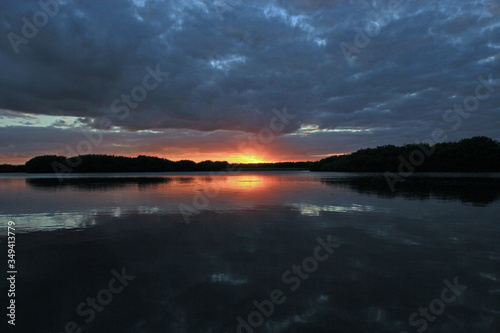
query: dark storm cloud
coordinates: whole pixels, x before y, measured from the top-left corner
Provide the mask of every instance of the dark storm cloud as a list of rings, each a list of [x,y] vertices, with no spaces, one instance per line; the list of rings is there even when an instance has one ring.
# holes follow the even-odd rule
[[[82,123],[92,124],[95,118],[108,117],[130,137],[138,130],[167,129],[214,130],[256,132],[268,125],[274,108],[288,107],[289,112],[298,115],[284,131],[290,133],[306,125],[318,125],[318,129],[353,128],[378,129],[362,134],[338,132],[282,137],[283,145],[291,149],[309,144],[320,153],[343,152],[369,145],[410,142],[428,137],[435,127],[449,129],[452,125],[443,121],[444,112],[474,93],[479,74],[499,82],[500,22],[499,2],[494,0],[460,1],[401,0],[398,10],[390,13],[376,35],[348,61],[339,45],[343,42],[355,46],[356,29],[363,29],[389,11],[391,1],[325,0],[225,1],[222,7],[210,1],[113,0],[109,1],[59,1],[59,10],[37,34],[15,52],[7,35],[12,32],[22,36],[23,16],[31,21],[34,13],[41,10],[38,2],[6,0],[0,4],[1,21],[0,28],[0,109],[37,114],[82,117]],[[476,135],[488,135],[498,139],[497,129],[500,122],[498,89],[491,97],[481,102],[478,110],[450,135],[450,139]],[[113,102],[142,84],[148,68],[169,72],[167,77],[125,116],[110,107]],[[33,129],[21,129],[28,137],[32,138]]]

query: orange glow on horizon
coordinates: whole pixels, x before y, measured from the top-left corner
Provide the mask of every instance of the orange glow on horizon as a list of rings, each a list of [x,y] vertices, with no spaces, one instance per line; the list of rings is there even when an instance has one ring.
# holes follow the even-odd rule
[[[208,160],[215,161],[226,161],[231,164],[236,164],[240,163],[245,164],[271,163],[286,162],[295,162],[317,160],[324,157],[315,154],[314,158],[310,158],[310,156],[296,156],[292,155],[284,156],[280,154],[279,156],[270,156],[266,153],[259,155],[240,153],[227,153],[223,152],[217,153],[203,153],[197,152],[193,153],[187,152],[179,154],[160,153],[160,154],[151,151],[141,152],[131,152],[125,153],[104,151],[94,153],[99,154],[121,156],[130,157],[134,158],[141,155],[157,157],[167,159],[175,162],[182,160],[190,160],[197,163]],[[29,160],[34,157],[44,155],[56,155],[70,157],[68,154],[57,152],[42,152],[29,157],[20,157],[0,156],[0,164],[24,165]],[[331,157],[331,154],[326,155]]]
[[[174,161],[185,160],[189,160],[193,161],[197,163],[209,160],[212,161],[226,161],[231,164],[235,164],[240,163],[244,164],[261,163],[273,163],[275,162],[258,156],[242,154],[228,154],[230,155],[222,154],[207,154],[202,157],[200,156],[195,156],[188,154],[185,155],[178,155],[174,157],[173,156],[163,155],[158,156],[158,157]],[[135,157],[134,155],[129,157]]]
[[[223,159],[224,161],[228,161],[230,163],[241,163],[245,164],[260,163],[270,163],[270,161],[268,161],[263,158],[257,156],[251,155],[244,155],[239,154],[235,155],[230,155]]]

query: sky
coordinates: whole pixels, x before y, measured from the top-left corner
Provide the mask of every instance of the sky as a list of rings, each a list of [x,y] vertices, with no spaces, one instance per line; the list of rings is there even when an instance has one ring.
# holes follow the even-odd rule
[[[35,156],[49,154],[72,156],[80,154],[151,155],[176,160],[225,160],[232,162],[310,161],[380,145],[448,141],[481,135],[500,140],[500,0],[386,0],[374,1],[352,0],[105,0],[47,0],[35,1],[1,0],[0,8],[0,163],[21,164]]]

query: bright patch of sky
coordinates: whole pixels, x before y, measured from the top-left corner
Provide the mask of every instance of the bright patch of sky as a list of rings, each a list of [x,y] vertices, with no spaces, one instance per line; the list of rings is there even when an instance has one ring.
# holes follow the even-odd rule
[[[298,28],[308,34],[308,39],[311,40],[319,46],[326,46],[326,39],[318,37],[317,33],[315,28],[307,22],[310,19],[304,15],[292,15],[287,12],[284,8],[278,7],[273,4],[269,4],[264,10],[264,14],[266,18],[270,19],[279,18],[283,22],[289,26],[294,28]]]
[[[234,64],[239,63],[245,63],[246,61],[246,57],[238,55],[232,55],[228,57],[223,59],[217,60],[212,60],[211,59],[210,64],[213,68],[226,71],[230,70]]]
[[[370,132],[374,130],[374,128],[363,128],[355,127],[357,128],[345,127],[338,127],[334,129],[319,129],[319,125],[312,124],[308,125],[303,125],[295,132],[287,135],[298,135],[303,136],[311,134],[322,133],[351,133]]]
[[[496,56],[492,56],[485,58],[478,61],[478,64],[485,64],[494,62],[496,60]]]
[[[18,126],[39,127],[47,127],[51,126],[58,127],[82,127],[78,120],[80,117],[66,116],[37,115],[28,113],[16,112],[8,110],[0,110],[0,127]]]
[[[133,0],[134,5],[138,7],[144,7],[146,2],[146,0]]]

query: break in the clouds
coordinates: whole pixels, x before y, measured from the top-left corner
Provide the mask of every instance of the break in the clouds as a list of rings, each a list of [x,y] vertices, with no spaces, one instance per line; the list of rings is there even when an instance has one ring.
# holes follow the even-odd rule
[[[3,0],[0,5],[0,159],[6,162],[22,162],[31,157],[46,153],[69,154],[67,147],[77,150],[78,144],[92,133],[103,133],[103,141],[92,146],[92,153],[156,155],[174,159],[238,159],[243,141],[269,127],[276,111],[285,108],[291,116],[282,130],[250,153],[260,160],[315,160],[326,155],[380,145],[409,143],[429,138],[435,128],[443,128],[449,140],[483,134],[499,140],[500,110],[500,2],[496,0],[386,0],[375,1],[347,0],[219,0],[164,0],[52,0],[30,1]]]

